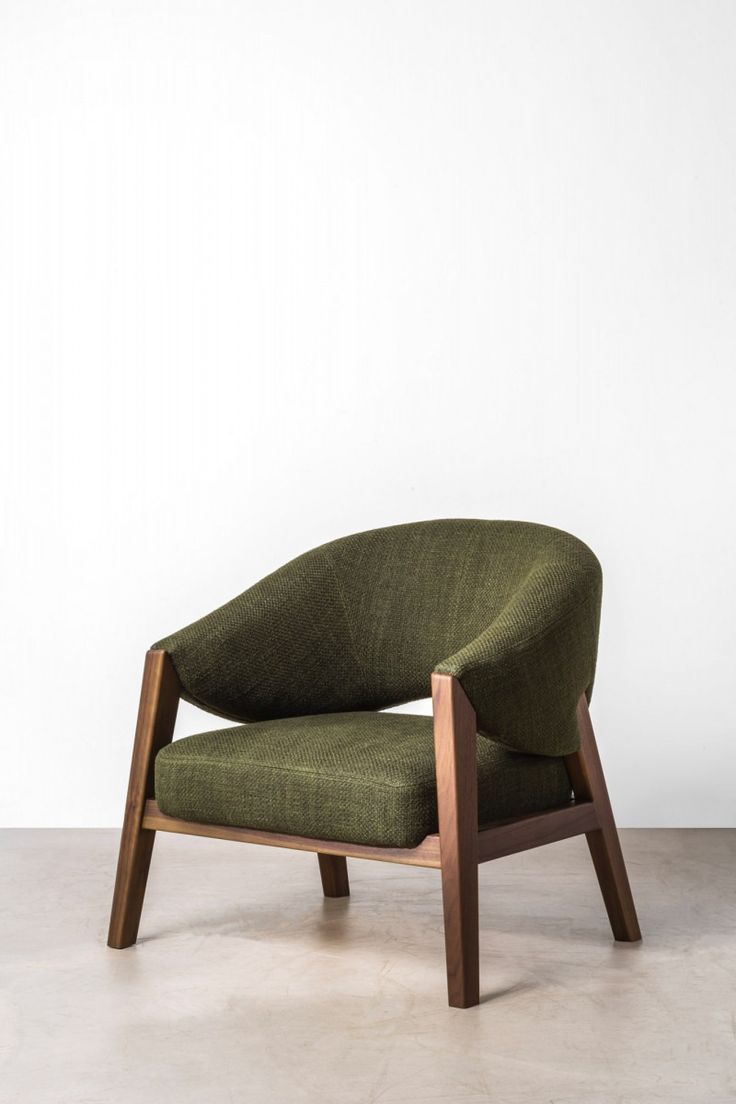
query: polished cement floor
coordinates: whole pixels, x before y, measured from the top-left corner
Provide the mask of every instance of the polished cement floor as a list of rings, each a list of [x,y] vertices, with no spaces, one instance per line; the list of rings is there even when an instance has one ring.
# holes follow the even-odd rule
[[[605,1104],[724,1104],[736,1101],[736,830],[634,830],[622,834],[645,941],[639,946],[613,945],[584,841],[578,838],[481,867],[481,1006],[468,1012],[446,1008],[438,872],[357,861],[350,862],[353,894],[349,901],[323,901],[315,856],[218,841],[159,835],[138,946],[123,952],[105,948],[105,932],[118,835],[110,830],[8,831],[0,833],[0,1099],[5,1104],[302,1104],[437,1104]]]

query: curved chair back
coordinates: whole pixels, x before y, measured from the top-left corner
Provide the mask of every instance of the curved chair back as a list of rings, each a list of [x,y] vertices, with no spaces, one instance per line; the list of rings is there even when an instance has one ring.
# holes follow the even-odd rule
[[[154,646],[170,652],[186,698],[213,712],[238,721],[342,711],[379,709],[429,696],[433,670],[458,676],[476,710],[480,730],[519,750],[545,754],[566,754],[578,745],[575,710],[581,693],[593,687],[601,590],[600,566],[589,548],[571,535],[545,526],[519,522],[471,520],[439,520],[387,527],[342,538],[301,555],[217,610]]]

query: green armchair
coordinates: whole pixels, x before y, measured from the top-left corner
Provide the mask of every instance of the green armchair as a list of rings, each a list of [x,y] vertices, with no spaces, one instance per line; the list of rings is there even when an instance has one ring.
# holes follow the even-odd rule
[[[640,931],[587,709],[595,671],[601,588],[600,565],[585,544],[560,530],[516,521],[442,520],[389,527],[346,537],[305,553],[199,621],[159,641],[147,654],[108,941],[111,947],[126,948],[136,940],[155,832],[165,830],[316,851],[326,896],[348,895],[348,856],[440,868],[442,875],[449,1003],[459,1008],[478,1004],[478,863],[585,832],[616,940],[637,941]],[[171,742],[180,697],[235,724]],[[426,697],[432,692],[433,717],[381,712],[391,706]]]

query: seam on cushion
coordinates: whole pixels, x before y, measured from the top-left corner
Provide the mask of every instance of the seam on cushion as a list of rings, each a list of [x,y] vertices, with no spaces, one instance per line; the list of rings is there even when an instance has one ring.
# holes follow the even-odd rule
[[[595,596],[595,588],[591,588],[584,598],[562,616],[556,619],[537,633],[531,635],[503,649],[502,653],[487,656],[474,660],[461,668],[461,673],[465,674],[478,667],[486,665],[490,661],[494,662],[508,655],[515,655],[525,649],[530,645],[543,639],[565,624]],[[493,627],[497,618],[483,632],[458,651],[462,651],[468,648]],[[459,653],[457,652],[440,662],[435,669],[439,674],[443,664],[447,664]]]
[[[351,646],[356,664],[363,680],[366,692],[370,689],[366,670],[357,647],[356,639],[357,635],[352,622],[341,581],[331,556],[329,552],[325,552],[327,562],[330,568],[335,584],[347,628]]]
[[[344,783],[348,781],[350,785],[364,785],[393,790],[430,790],[436,787],[436,781],[425,783],[402,783],[396,784],[365,778],[355,780],[349,779],[345,776],[337,777],[318,771],[306,769],[284,767],[252,761],[248,761],[245,766],[292,775],[297,774],[314,777],[337,783]],[[223,767],[223,761],[219,759],[213,759],[205,756],[187,755],[179,755],[175,758],[177,762],[196,766],[206,765]]]

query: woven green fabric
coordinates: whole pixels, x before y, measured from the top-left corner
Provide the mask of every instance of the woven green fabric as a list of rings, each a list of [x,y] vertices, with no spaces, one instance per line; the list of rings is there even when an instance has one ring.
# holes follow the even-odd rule
[[[162,812],[189,820],[248,827],[305,836],[384,846],[412,847],[437,828],[435,769],[431,718],[404,714],[378,713],[345,713],[268,721],[190,736],[170,744],[158,753],[155,765],[155,793]],[[563,759],[512,753],[489,739],[478,739],[479,824],[530,813],[569,801],[570,786]]]
[[[565,755],[579,746],[574,712],[581,692],[591,692],[595,668],[601,592],[601,570],[593,553],[575,537],[550,527],[518,522],[469,520],[439,520],[384,528],[343,538],[303,554],[214,612],[154,645],[170,653],[187,699],[222,717],[246,721],[382,708],[428,696],[433,670],[457,675],[477,713],[479,730],[516,750],[543,755]]]

